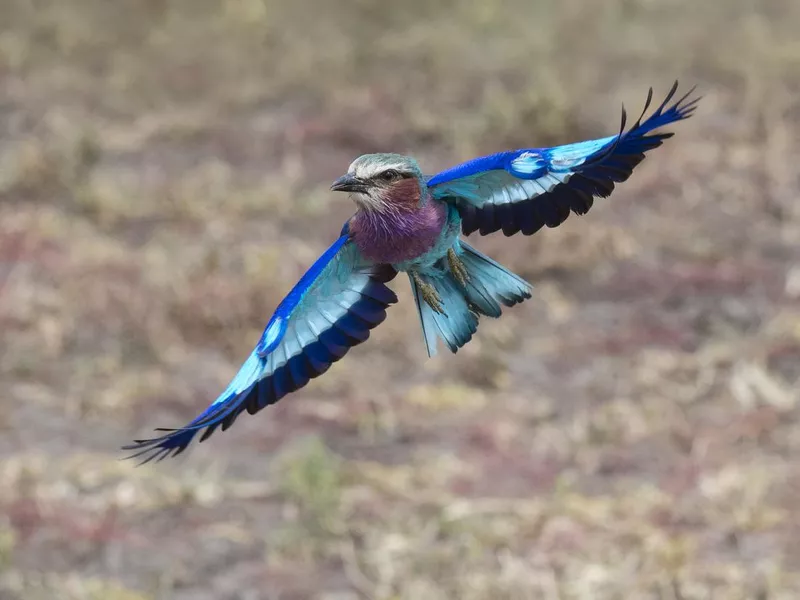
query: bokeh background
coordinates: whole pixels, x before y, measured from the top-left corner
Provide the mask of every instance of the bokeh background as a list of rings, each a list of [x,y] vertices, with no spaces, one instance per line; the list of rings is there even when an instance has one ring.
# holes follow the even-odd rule
[[[792,599],[800,597],[800,178],[800,3],[793,0],[408,0],[4,0],[0,1],[0,597],[4,600],[217,600]],[[621,101],[636,114],[652,84],[661,98],[676,77],[705,96],[695,117],[670,128],[677,136],[648,157],[629,181],[585,216],[527,238],[481,237],[474,243],[536,285],[534,298],[482,327],[464,351],[428,360],[405,278],[393,283],[401,300],[371,339],[309,387],[175,460],[136,469],[118,447],[158,426],[181,426],[217,396],[254,344],[277,302],[337,233],[354,206],[327,188],[361,152],[414,152],[429,172],[499,149],[563,143],[616,132]]]

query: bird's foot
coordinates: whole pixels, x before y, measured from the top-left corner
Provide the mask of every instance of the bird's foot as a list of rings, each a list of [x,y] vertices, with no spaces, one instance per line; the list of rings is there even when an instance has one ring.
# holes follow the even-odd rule
[[[447,252],[447,256],[449,267],[454,277],[465,288],[468,281],[469,283],[470,277],[465,265],[460,259],[454,249],[450,248]]]
[[[442,307],[442,302],[441,298],[433,285],[423,281],[419,275],[416,272],[412,272],[412,276],[416,285],[420,292],[424,301],[436,312],[444,315],[445,313]]]

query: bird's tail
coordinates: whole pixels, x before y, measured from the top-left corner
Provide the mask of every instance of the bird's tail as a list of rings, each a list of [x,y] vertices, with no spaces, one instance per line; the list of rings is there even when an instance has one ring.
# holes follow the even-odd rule
[[[461,240],[454,249],[466,272],[466,277],[459,277],[454,273],[447,257],[440,259],[432,273],[417,274],[422,283],[433,286],[441,302],[442,312],[438,312],[424,299],[422,290],[413,277],[409,275],[429,356],[436,354],[436,340],[437,334],[454,353],[471,339],[477,328],[480,315],[496,318],[502,314],[501,305],[512,306],[531,297],[531,285],[492,259],[484,255]]]

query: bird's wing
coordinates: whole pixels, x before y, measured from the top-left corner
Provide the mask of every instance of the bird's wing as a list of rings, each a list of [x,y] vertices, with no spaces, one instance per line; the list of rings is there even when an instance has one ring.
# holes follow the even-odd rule
[[[530,236],[543,226],[556,227],[566,219],[571,211],[581,215],[589,211],[595,196],[608,197],[617,183],[627,180],[633,170],[645,157],[645,152],[661,145],[672,133],[649,133],[658,128],[688,118],[695,109],[699,98],[688,99],[695,88],[667,108],[677,89],[677,81],[663,102],[650,117],[642,121],[652,99],[653,91],[651,87],[643,113],[630,130],[625,131],[626,114],[623,106],[620,133],[614,136],[548,148],[515,150],[477,158],[442,172],[428,179],[427,184],[434,198],[453,204],[457,207],[462,218],[462,230],[465,236],[477,230],[483,235],[502,230],[507,237],[519,232]]]
[[[397,297],[385,284],[397,274],[390,265],[377,265],[364,259],[350,240],[345,226],[341,236],[309,269],[278,307],[266,327],[257,345],[227,388],[206,410],[184,427],[167,431],[162,437],[138,441],[122,449],[135,451],[131,458],[142,457],[144,462],[181,454],[201,430],[205,429],[200,441],[207,439],[218,427],[225,431],[244,410],[253,414],[307,384],[309,380],[322,374],[336,361],[342,358],[350,348],[365,341],[373,328],[385,320],[387,307],[397,301]]]

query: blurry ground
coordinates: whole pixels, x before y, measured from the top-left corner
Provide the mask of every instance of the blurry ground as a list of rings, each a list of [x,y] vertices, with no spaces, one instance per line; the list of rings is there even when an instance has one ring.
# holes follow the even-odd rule
[[[0,9],[0,487],[0,598],[9,600],[446,599],[786,599],[800,597],[800,426],[798,419],[800,368],[800,3],[793,0],[422,1],[388,3],[365,0],[4,0]],[[477,245],[536,284],[534,299],[483,326],[463,352],[427,360],[405,277],[394,282],[402,300],[370,340],[306,389],[171,462],[135,469],[117,448],[157,426],[180,426],[218,394],[250,349],[280,298],[335,235],[354,207],[326,188],[359,153],[383,150],[416,152],[429,172],[479,154],[518,146],[562,143],[615,132],[621,101],[635,114],[651,84],[661,96],[676,77],[706,95],[698,112],[607,201],[597,201],[591,213],[531,237],[477,239]]]

